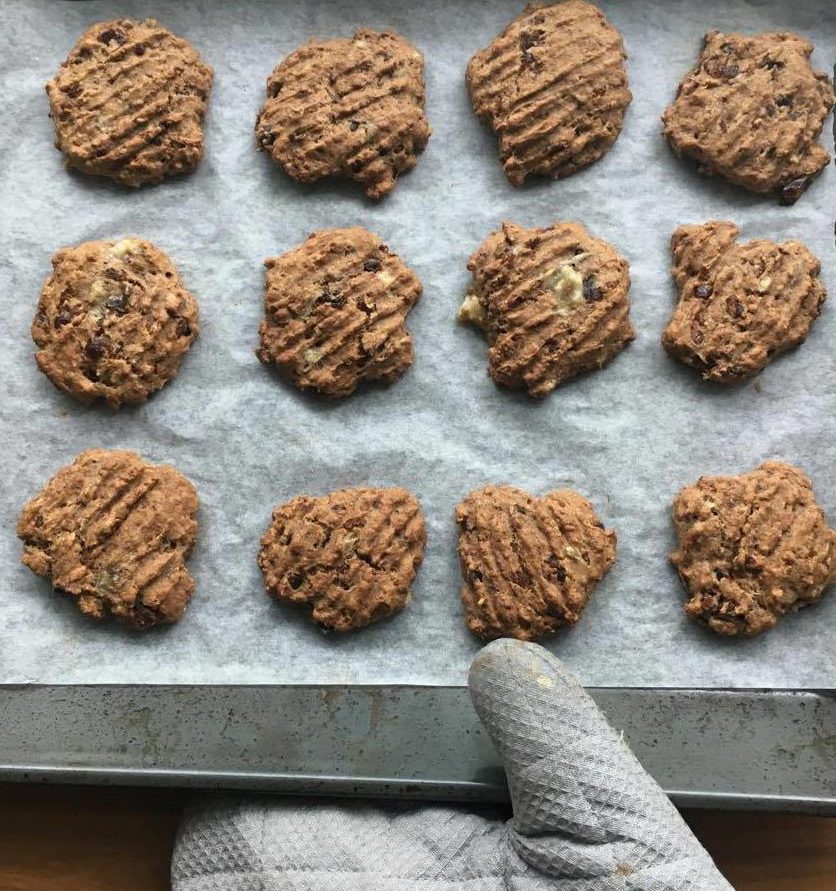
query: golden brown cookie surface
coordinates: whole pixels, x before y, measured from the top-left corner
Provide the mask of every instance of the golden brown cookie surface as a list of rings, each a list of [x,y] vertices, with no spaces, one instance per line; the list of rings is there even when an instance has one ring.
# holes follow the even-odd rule
[[[39,349],[35,355],[39,367],[56,386],[86,403],[101,398],[113,407],[141,402],[177,375],[181,361],[199,332],[196,300],[184,287],[176,268],[164,253],[144,239],[129,238],[118,241],[95,241],[60,250],[52,257],[53,273],[45,283],[32,327],[32,336]]]
[[[325,630],[346,631],[362,627],[400,611],[409,602],[410,586],[422,561],[426,537],[424,521],[418,500],[403,488],[363,488],[340,490],[319,498],[304,496],[295,498],[274,510],[271,525],[262,538],[258,560],[268,593],[277,599],[310,606],[314,621]]]
[[[483,328],[489,341],[489,374],[497,384],[526,388],[530,395],[540,397],[579,373],[604,366],[636,336],[629,318],[629,264],[606,242],[590,235],[582,225],[564,221],[542,229],[527,229],[507,222],[488,237],[467,262],[474,280],[459,313],[459,319]]]
[[[459,552],[463,582],[461,594],[469,630],[487,640],[506,636],[532,641],[578,621],[594,589],[615,561],[616,533],[605,529],[588,501],[573,490],[556,490],[538,499],[511,486],[489,486],[472,492],[456,509],[456,520],[459,527]]]
[[[689,597],[684,611],[720,634],[752,636],[773,627],[783,615],[817,601],[836,575],[836,530],[829,528],[824,514],[816,502],[809,478],[799,468],[780,462],[765,462],[752,472],[730,477],[701,477],[697,483],[681,490],[674,503],[673,518],[679,547],[670,555]]]
[[[698,63],[680,84],[676,99],[663,115],[665,135],[676,154],[696,160],[702,173],[719,175],[754,192],[779,192],[782,203],[792,204],[831,158],[817,141],[825,119],[834,102],[833,86],[827,75],[810,67],[813,44],[793,33],[764,33],[753,37],[734,33],[708,32]]]
[[[553,5],[530,4],[489,46],[474,55],[467,67],[467,85],[475,114],[498,134],[501,164],[509,180],[518,186],[531,174],[565,177],[593,163],[608,151],[621,131],[624,115],[631,99],[624,62],[626,58],[622,38],[597,7],[582,0],[564,0]]]
[[[79,40],[46,88],[54,123],[57,147],[65,154],[68,166],[89,174],[105,176],[132,187],[161,181],[164,177],[193,169],[203,156],[203,120],[214,73],[187,41],[170,33],[151,19],[140,21],[123,19],[93,24]]]
[[[194,590],[194,581],[184,565],[196,540],[198,499],[194,486],[172,466],[147,464],[138,454],[126,451],[92,450],[80,453],[73,463],[60,470],[37,496],[24,505],[16,532],[24,542],[23,563],[38,575],[49,579],[56,589],[75,598],[79,611],[98,620],[110,616],[138,630],[179,620]]]
[[[422,54],[410,43],[395,32],[357,31],[352,38],[309,42],[286,57],[273,72],[267,82],[267,98],[256,121],[257,143],[289,176],[304,183],[331,176],[347,177],[361,183],[369,197],[380,198],[393,189],[398,175],[414,167],[429,138],[430,129],[424,113],[425,95]]]
[[[679,302],[662,336],[662,344],[669,354],[698,369],[706,380],[731,382],[753,375],[762,369],[778,354],[804,341],[825,300],[826,292],[819,278],[820,263],[807,247],[797,242],[777,243],[760,239],[738,244],[739,229],[731,222],[712,221],[701,225],[679,227],[672,236],[673,275],[680,293]]]
[[[422,288],[417,276],[376,236],[361,227],[345,229],[319,230],[294,250],[266,261],[265,317],[260,326],[260,345],[257,354],[263,364],[275,363],[300,389],[317,391],[334,398],[349,395],[361,382],[376,381],[387,383],[399,377],[413,362],[412,338],[405,327],[406,316],[420,296]]]

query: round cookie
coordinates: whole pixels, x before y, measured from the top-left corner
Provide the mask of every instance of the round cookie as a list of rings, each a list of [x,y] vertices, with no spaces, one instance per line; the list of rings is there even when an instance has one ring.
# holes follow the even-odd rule
[[[68,166],[87,174],[104,176],[131,187],[160,181],[169,175],[182,173],[195,167],[202,157],[204,140],[202,125],[213,77],[212,68],[205,64],[190,43],[160,27],[155,20],[120,19],[92,25],[82,36],[46,87],[56,134],[56,147],[65,154]]]
[[[293,179],[306,183],[332,176],[343,176],[362,183],[368,197],[379,199],[394,188],[398,175],[413,168],[432,133],[424,113],[425,95],[422,55],[412,44],[393,31],[358,30],[352,38],[309,42],[289,55],[275,68],[267,82],[267,98],[256,120],[257,144]]]
[[[712,221],[705,224],[679,227],[672,236],[673,275],[680,294],[679,302],[662,336],[662,345],[669,354],[698,369],[706,380],[728,382],[740,380],[759,372],[778,354],[803,342],[821,309],[827,293],[819,278],[820,263],[807,247],[797,242],[775,243],[764,239],[737,244],[739,229],[731,222]]]
[[[268,593],[277,599],[310,607],[313,621],[325,630],[342,632],[360,628],[402,610],[409,601],[411,584],[422,561],[426,538],[424,519],[417,499],[403,488],[360,488],[340,490],[318,498],[306,496],[297,497],[275,509],[270,526],[262,538],[258,559]]]
[[[531,396],[543,397],[560,384],[583,372],[604,366],[636,336],[629,318],[629,264],[606,242],[590,235],[582,225],[564,221],[542,229],[526,229],[504,221],[500,230],[491,234],[467,262],[474,279],[457,317],[484,330],[489,341],[489,374],[497,384],[526,388]]]
[[[600,159],[614,143],[621,131],[624,115],[632,97],[628,86],[622,37],[597,7],[582,0],[566,0],[551,5],[529,4],[489,46],[475,54],[468,64],[466,79],[474,114],[498,134],[500,159],[507,178],[518,186],[531,174],[564,178]]]
[[[422,293],[421,281],[377,236],[360,227],[344,229],[321,230],[310,235],[300,246],[266,262],[265,317],[260,326],[260,346],[256,354],[263,364],[273,363],[302,390],[315,390],[332,398],[350,395],[362,381],[395,381],[413,362],[412,338],[405,327],[405,318]]]
[[[110,616],[137,630],[179,620],[194,590],[194,581],[184,566],[196,540],[198,500],[194,486],[173,467],[148,463],[131,451],[91,450],[81,453],[72,464],[62,468],[22,510],[16,532],[24,543],[22,562],[35,573],[50,580],[56,590],[74,597],[79,611],[98,620]]]
[[[783,204],[793,204],[811,181],[830,161],[829,153],[817,142],[825,119],[834,102],[833,86],[827,75],[810,67],[813,45],[796,34],[779,32],[748,36],[735,33],[708,32],[698,63],[680,84],[676,99],[663,114],[664,134],[676,154],[697,161],[701,173],[716,174],[757,193],[778,192]]]
[[[573,490],[555,490],[538,499],[511,486],[490,486],[474,491],[458,505],[455,516],[459,529],[458,547],[463,579],[461,594],[469,630],[484,639],[510,637],[533,641],[579,620],[595,586],[615,562],[616,533],[605,529],[588,501]]]
[[[825,516],[815,499],[810,480],[799,468],[780,462],[765,462],[752,472],[730,477],[701,477],[696,484],[683,488],[674,500],[673,519],[679,547],[669,556],[689,596],[684,611],[719,634],[752,636],[772,628],[783,615],[817,601],[836,578],[836,530],[829,528]]]
[[[94,241],[59,250],[52,259],[53,272],[44,285],[32,327],[32,336],[39,349],[35,355],[38,366],[56,386],[87,404],[101,398],[113,407],[141,402],[177,375],[182,359],[199,332],[196,299],[186,290],[175,267],[164,253],[149,242],[135,237],[116,241]]]

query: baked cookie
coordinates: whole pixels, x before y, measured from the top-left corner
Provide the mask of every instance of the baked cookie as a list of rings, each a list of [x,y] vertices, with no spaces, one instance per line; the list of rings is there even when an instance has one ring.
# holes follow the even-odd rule
[[[676,99],[663,114],[664,134],[676,154],[697,161],[701,173],[716,174],[758,193],[778,192],[783,204],[794,204],[810,182],[829,162],[830,156],[817,141],[825,119],[834,102],[833,86],[827,75],[810,67],[813,44],[792,33],[765,33],[751,37],[735,33],[708,32],[698,63],[680,84]]]
[[[752,472],[730,477],[701,477],[696,484],[682,488],[674,503],[673,517],[678,546],[670,557],[690,598],[685,605],[685,612],[720,634],[750,636],[772,628],[783,615],[819,600],[825,588],[836,579],[836,530],[830,528],[815,498],[809,478],[799,468],[781,462],[765,462]]]
[[[280,600],[311,607],[313,621],[325,630],[342,632],[360,628],[402,610],[410,600],[410,586],[422,561],[426,539],[424,520],[418,500],[403,488],[361,488],[340,490],[319,498],[304,496],[297,497],[275,509],[270,526],[262,538],[258,559],[268,593]]]
[[[418,277],[375,235],[360,227],[316,231],[295,249],[266,261],[265,317],[260,326],[260,346],[256,354],[263,364],[273,363],[302,390],[314,390],[331,397],[347,396],[363,381],[392,382],[413,363],[412,339],[405,327],[406,316],[423,291]]]
[[[423,55],[410,43],[394,31],[359,30],[351,38],[309,42],[286,57],[271,74],[267,82],[267,98],[258,115],[255,128],[258,145],[293,179],[306,183],[332,176],[343,176],[362,183],[367,196],[378,199],[392,190],[400,173],[413,169],[432,132],[424,115],[425,95]]]
[[[484,329],[489,342],[489,374],[497,384],[526,388],[531,396],[541,397],[577,374],[605,365],[636,336],[629,318],[629,264],[606,242],[590,235],[582,225],[564,221],[542,229],[527,229],[505,222],[471,256],[466,267],[472,272],[472,285],[459,311],[458,319]]]
[[[141,21],[122,19],[95,24],[85,32],[46,87],[56,134],[56,147],[65,154],[68,166],[87,174],[105,176],[131,187],[160,181],[165,177],[195,168],[203,155],[203,120],[213,77],[212,68],[204,63],[189,42],[170,33],[152,19]]]
[[[488,486],[470,493],[457,507],[455,516],[459,529],[458,547],[463,581],[461,596],[469,629],[483,639],[510,637],[533,641],[566,625],[574,625],[580,618],[594,588],[611,567],[615,559],[616,533],[603,527],[590,502],[572,490],[555,490],[538,499],[511,486]]]
[[[76,605],[83,614],[99,619],[111,616],[136,630],[179,620],[196,586],[184,564],[196,540],[198,499],[194,486],[173,467],[148,463],[131,451],[91,450],[81,453],[72,464],[61,469],[23,509],[16,531],[24,543],[22,562],[38,575],[49,579],[56,590],[76,598]]]
[[[672,236],[673,275],[680,294],[679,302],[662,336],[662,344],[669,354],[698,369],[706,380],[732,383],[761,371],[776,355],[804,341],[825,300],[826,292],[819,278],[820,262],[805,246],[797,242],[775,243],[764,239],[737,244],[739,229],[731,222],[712,221],[705,224],[679,227]]]
[[[600,159],[616,141],[632,96],[628,88],[623,40],[597,7],[582,0],[564,0],[553,5],[530,4],[488,47],[475,54],[468,64],[466,79],[473,109],[478,118],[498,134],[500,158],[505,174],[512,183],[519,186],[530,174],[566,177]]]
[[[141,402],[176,376],[183,357],[199,333],[196,299],[186,290],[174,265],[162,251],[144,239],[129,238],[118,241],[95,241],[59,250],[52,258],[53,271],[43,288],[32,327],[32,336],[39,349],[35,355],[38,366],[56,386],[86,403],[101,398],[113,407]]]

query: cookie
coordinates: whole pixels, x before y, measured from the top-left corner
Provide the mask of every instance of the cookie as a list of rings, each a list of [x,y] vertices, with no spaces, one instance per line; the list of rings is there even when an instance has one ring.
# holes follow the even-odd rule
[[[461,595],[467,626],[473,633],[486,640],[507,637],[534,641],[563,627],[573,625],[579,620],[595,586],[611,567],[615,559],[616,533],[603,527],[590,502],[572,490],[555,490],[538,499],[512,486],[488,486],[470,493],[457,507],[455,515],[459,530],[458,548],[463,580]]]
[[[431,133],[424,111],[425,93],[423,56],[412,44],[393,31],[358,30],[352,38],[309,42],[289,55],[274,69],[267,82],[267,98],[256,120],[257,144],[293,179],[306,183],[333,176],[346,177],[361,183],[368,198],[381,198],[394,188],[398,175],[413,168]]]
[[[825,300],[826,292],[819,278],[820,261],[803,245],[795,241],[780,243],[764,240],[737,243],[739,229],[731,222],[712,221],[702,225],[680,226],[672,237],[673,275],[680,294],[679,302],[662,336],[663,347],[670,355],[699,370],[705,380],[732,383],[758,373],[778,354],[804,341]]]
[[[149,242],[137,237],[114,241],[94,241],[59,250],[52,259],[53,272],[44,285],[31,330],[38,349],[35,356],[39,368],[59,388],[87,404],[99,398],[113,407],[142,402],[177,375],[182,359],[199,332],[196,300],[185,288],[176,268],[165,254]]]
[[[16,532],[24,543],[22,562],[35,573],[50,580],[55,589],[74,598],[81,613],[99,620],[111,616],[136,630],[179,620],[196,586],[184,564],[196,540],[198,500],[194,486],[172,466],[149,464],[133,451],[91,450],[81,453],[72,464],[62,468],[22,510]]]
[[[361,382],[377,381],[387,383],[399,377],[413,362],[412,338],[405,327],[406,316],[423,291],[419,279],[377,236],[360,227],[317,231],[297,248],[266,261],[265,316],[260,326],[260,346],[256,354],[263,364],[273,363],[301,389],[317,391],[332,398],[351,394]]]
[[[664,134],[676,154],[697,161],[701,173],[720,176],[757,193],[777,192],[785,205],[794,203],[814,177],[829,163],[830,155],[817,141],[824,121],[834,102],[833,86],[827,75],[810,67],[813,44],[795,34],[779,32],[748,36],[714,31],[707,34],[698,63],[680,84],[676,99],[663,114]]]
[[[696,484],[682,488],[674,503],[673,517],[678,546],[670,557],[689,596],[684,611],[719,634],[752,636],[769,629],[785,614],[816,602],[836,577],[836,530],[829,528],[822,509],[817,505],[809,478],[797,467],[779,462],[765,462],[752,472],[726,477],[701,477]]]
[[[518,186],[530,175],[546,175],[562,179],[598,160],[610,149],[621,131],[625,112],[632,98],[625,68],[626,55],[621,36],[597,7],[582,0],[567,0],[551,5],[531,4],[487,47],[475,54],[468,64],[466,79],[474,114],[498,134],[500,159],[507,178]]]
[[[67,165],[86,174],[104,176],[131,187],[158,182],[168,176],[194,169],[202,157],[204,140],[202,125],[213,77],[212,68],[204,63],[189,42],[160,27],[155,20],[120,19],[94,24],[82,36],[46,87],[56,134],[56,147],[65,154]]]
[[[542,229],[527,229],[505,222],[499,231],[492,233],[471,257],[466,267],[472,272],[472,284],[457,317],[484,330],[489,342],[489,374],[498,385],[526,388],[531,396],[541,397],[577,374],[604,366],[636,336],[629,318],[629,266],[606,241],[591,236],[581,224],[563,221]]]
[[[258,559],[268,593],[279,600],[310,606],[313,621],[325,630],[342,632],[360,628],[402,610],[410,600],[410,586],[422,561],[426,538],[424,519],[417,499],[403,488],[360,488],[340,490],[319,498],[306,496],[297,497],[275,509],[270,526],[262,538]]]

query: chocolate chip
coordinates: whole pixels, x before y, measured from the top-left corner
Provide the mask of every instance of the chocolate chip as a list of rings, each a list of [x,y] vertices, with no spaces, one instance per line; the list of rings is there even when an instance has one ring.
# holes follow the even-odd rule
[[[275,142],[276,134],[270,130],[261,130],[258,135],[258,143],[261,148],[268,148]]]
[[[355,120],[351,120],[350,122],[349,120],[349,127],[352,132],[356,131],[359,128],[360,124],[359,122]]]
[[[146,51],[145,47],[141,45],[136,45],[134,48],[134,53],[138,56],[143,56]]]
[[[107,309],[121,314],[126,311],[128,304],[128,300],[126,295],[120,293],[107,298],[105,305]]]
[[[370,258],[365,261],[363,265],[363,269],[368,272],[378,272],[381,268],[381,264],[379,260],[375,258]]]
[[[764,67],[769,70],[773,70],[785,67],[782,61],[767,58],[764,63]]]
[[[726,302],[727,310],[736,318],[741,318],[745,313],[745,308],[742,302],[738,299],[734,297],[729,297]]]
[[[290,586],[293,590],[298,590],[304,582],[304,575],[297,572],[293,572],[288,575],[287,579]]]
[[[700,284],[694,288],[693,292],[695,297],[702,299],[706,299],[713,295],[713,289],[710,285],[704,284]]]
[[[77,83],[72,83],[62,88],[64,93],[71,98],[75,98],[79,96],[82,91],[81,85]]]
[[[553,570],[553,574],[558,582],[563,582],[566,578],[566,573],[565,569],[561,564],[556,555],[550,554],[546,561]]]
[[[176,329],[177,336],[182,337],[188,337],[191,333],[191,328],[189,324],[185,318],[179,318]]]
[[[105,355],[109,342],[107,338],[103,336],[97,336],[89,339],[85,347],[85,352],[88,357],[95,361],[99,360]]]
[[[119,270],[112,268],[108,268],[104,270],[104,276],[112,280],[119,281],[124,277],[124,274]]]
[[[602,299],[602,293],[596,282],[595,276],[591,276],[583,280],[583,286],[582,290],[583,296],[588,302],[596,302]]]
[[[99,34],[98,41],[104,44],[115,42],[120,45],[125,43],[127,38],[124,32],[119,29],[107,29]]]
[[[481,582],[483,579],[483,574],[478,570],[470,570],[469,575],[469,582],[474,583]]]
[[[538,30],[531,32],[523,32],[520,37],[520,47],[523,52],[535,46],[539,45],[542,41],[543,32]]]
[[[537,58],[529,51],[527,50],[522,52],[522,61],[524,65],[536,71],[540,69],[540,64]]]
[[[72,319],[72,315],[68,311],[64,310],[59,312],[54,321],[54,328],[57,329],[69,323]]]
[[[792,103],[792,96],[788,95],[781,95],[776,98],[775,102],[778,107],[789,107]]]
[[[786,205],[794,204],[806,189],[810,181],[809,177],[798,177],[785,184],[781,189],[780,198],[781,204]]]

